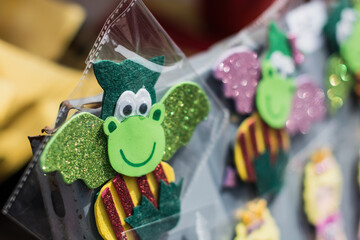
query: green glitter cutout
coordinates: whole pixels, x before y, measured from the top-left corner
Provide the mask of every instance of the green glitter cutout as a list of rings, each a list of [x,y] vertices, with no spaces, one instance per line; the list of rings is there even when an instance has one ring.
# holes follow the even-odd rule
[[[108,117],[113,115],[117,100],[123,92],[128,90],[137,93],[139,89],[144,88],[150,93],[152,104],[156,103],[156,95],[154,87],[161,73],[150,70],[144,66],[143,66],[128,59],[120,63],[117,63],[107,60],[98,61],[93,64],[94,73],[100,86],[104,89],[102,112],[102,119],[104,120]],[[150,61],[157,64],[162,65],[164,64],[164,56],[160,56],[152,59]]]
[[[106,137],[103,131],[103,121],[97,117],[89,113],[79,113],[73,117],[58,129],[47,144],[41,156],[40,160],[41,168],[45,172],[59,171],[63,178],[64,182],[69,184],[78,179],[82,179],[88,187],[93,189],[98,187],[108,180],[115,176],[115,172],[110,165],[108,158]]]
[[[181,205],[180,197],[182,186],[182,181],[177,185],[173,182],[168,185],[161,181],[160,185],[159,208],[158,210],[146,197],[142,196],[141,204],[133,209],[133,214],[125,220],[136,232],[140,239],[144,240],[149,239],[158,239],[163,233],[167,232],[176,226],[178,222],[180,217],[180,213]]]
[[[327,73],[325,85],[329,112],[332,114],[336,113],[340,107],[342,107],[344,103],[349,96],[355,83],[355,79],[348,69],[344,61],[338,54],[334,54],[329,57],[327,64]]]
[[[288,154],[281,149],[276,156],[276,162],[272,163],[270,155],[269,150],[265,150],[267,151],[254,160],[254,167],[256,172],[257,182],[256,182],[259,195],[262,195],[266,193],[277,193],[281,189],[283,182],[284,173],[288,162]]]
[[[210,110],[210,107],[208,99],[204,91],[197,84],[189,82],[181,83],[171,88],[161,100],[165,107],[165,119],[162,124],[165,131],[166,145],[165,152],[163,160],[168,161],[179,148],[186,145],[190,140],[197,125],[206,118]]]

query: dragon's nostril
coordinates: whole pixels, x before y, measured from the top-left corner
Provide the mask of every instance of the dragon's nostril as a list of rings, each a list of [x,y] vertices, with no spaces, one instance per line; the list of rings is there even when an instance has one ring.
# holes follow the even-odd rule
[[[154,113],[153,115],[153,119],[156,121],[160,121],[159,120],[161,116],[161,110],[157,109]]]

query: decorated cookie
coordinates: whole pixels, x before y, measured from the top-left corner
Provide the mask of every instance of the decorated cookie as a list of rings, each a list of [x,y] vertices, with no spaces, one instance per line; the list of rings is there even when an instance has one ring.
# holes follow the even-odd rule
[[[85,112],[78,113],[72,117],[56,131],[44,149],[40,159],[41,167],[44,172],[59,171],[65,182],[69,184],[78,179],[83,180],[88,187],[93,189],[102,186],[95,204],[95,217],[99,233],[105,239],[156,239],[163,233],[174,227],[179,219],[181,183],[176,185],[174,173],[171,167],[163,161],[169,160],[177,150],[189,142],[193,132],[198,124],[205,119],[210,109],[207,97],[203,90],[196,84],[188,82],[181,83],[171,88],[160,101],[156,103],[156,96],[154,87],[161,73],[149,69],[131,60],[126,60],[120,63],[105,60],[94,63],[94,72],[100,86],[104,89],[101,118]],[[164,57],[159,57],[151,60],[154,64],[163,65]],[[166,218],[166,224],[158,221]],[[135,229],[130,233],[125,231]]]
[[[317,239],[346,239],[343,229],[342,223],[342,219],[340,211],[342,180],[341,172],[337,163],[334,157],[329,149],[325,148],[314,153],[305,167],[304,192],[304,206],[306,215],[310,223],[315,226],[316,230]]]
[[[226,98],[231,98],[235,101],[236,111],[240,114],[252,114],[242,122],[237,133],[234,150],[235,154],[235,165],[242,181],[256,182],[259,193],[276,192],[280,189],[284,171],[288,161],[289,141],[288,133],[293,134],[300,133],[305,134],[313,123],[322,120],[326,114],[325,95],[322,89],[316,86],[308,75],[301,75],[296,77],[296,66],[304,61],[304,57],[296,47],[294,37],[285,35],[274,23],[270,23],[268,32],[269,48],[265,53],[261,63],[255,53],[249,49],[242,47],[238,47],[228,50],[221,56],[213,69],[213,76],[223,82],[223,93]],[[236,183],[232,169],[228,166],[223,183],[225,187],[234,187]]]
[[[235,164],[240,177],[243,181],[256,183],[259,194],[263,194],[269,192],[277,192],[280,188],[282,184],[284,171],[288,161],[288,153],[290,145],[290,140],[287,132],[283,129],[274,129],[270,127],[262,120],[258,114],[255,113],[243,121],[238,130],[234,148],[235,154]]]
[[[238,211],[236,215],[239,220],[240,220],[236,227],[236,236],[233,240],[265,240],[263,239],[272,240],[280,240],[280,233],[275,221],[271,215],[270,211],[267,207],[267,202],[263,199],[257,199],[249,202],[245,208]]]
[[[220,57],[213,70],[214,76],[223,82],[223,91],[225,97],[234,99],[237,112],[241,114],[248,114],[257,110],[262,119],[273,128],[279,129],[286,127],[292,135],[298,132],[306,133],[312,123],[321,120],[325,115],[326,110],[325,103],[325,99],[323,91],[314,84],[309,76],[302,75],[294,79],[296,62],[301,62],[300,60],[294,61],[294,54],[298,60],[302,56],[295,48],[293,42],[293,38],[289,39],[286,35],[279,30],[273,22],[269,27],[269,49],[266,53],[261,66],[256,54],[250,50],[242,47],[234,48],[229,50]]]

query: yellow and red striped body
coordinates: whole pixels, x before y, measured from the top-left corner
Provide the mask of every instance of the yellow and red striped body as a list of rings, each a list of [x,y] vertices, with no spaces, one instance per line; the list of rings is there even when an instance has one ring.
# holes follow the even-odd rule
[[[271,162],[275,163],[279,150],[283,150],[287,152],[289,150],[290,142],[288,134],[284,129],[273,129],[266,124],[256,112],[242,122],[238,130],[234,148],[235,154],[235,165],[240,176],[243,181],[256,182],[256,173],[253,165],[253,161],[268,149],[271,154]]]
[[[174,172],[171,166],[164,162],[161,162],[153,172],[140,177],[129,177],[119,174],[114,178],[109,181],[102,187],[95,203],[95,207],[94,208],[97,227],[100,234],[105,240],[120,239],[136,239],[135,232],[133,231],[125,232],[131,229],[130,225],[125,222],[125,219],[133,214],[133,208],[140,204],[142,196],[144,196],[156,207],[158,206],[159,190],[161,180],[167,183],[175,181],[175,177]]]

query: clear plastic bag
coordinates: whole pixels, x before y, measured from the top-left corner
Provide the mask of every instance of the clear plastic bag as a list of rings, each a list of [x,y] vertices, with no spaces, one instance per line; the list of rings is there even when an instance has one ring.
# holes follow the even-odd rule
[[[69,97],[60,107],[57,119],[54,127],[58,128],[74,113],[81,111],[90,112],[99,116],[102,96],[102,89],[98,86],[93,72],[92,63],[99,60],[111,60],[117,62],[121,62],[126,59],[135,59],[139,63],[150,68],[161,69],[161,75],[155,87],[157,98],[160,99],[170,87],[185,80],[194,82],[200,85],[208,95],[211,106],[211,110],[206,120],[199,124],[194,133],[190,142],[173,156],[169,163],[174,169],[177,181],[184,179],[181,199],[186,203],[182,205],[180,222],[177,227],[167,234],[167,236],[178,236],[180,240],[187,231],[190,237],[196,226],[181,219],[196,219],[195,214],[207,216],[211,213],[211,217],[204,217],[207,221],[209,226],[213,226],[220,218],[216,218],[216,209],[220,205],[218,196],[208,199],[204,206],[200,205],[194,212],[192,199],[187,199],[189,190],[193,182],[202,177],[196,175],[198,169],[205,168],[209,158],[220,155],[222,150],[217,147],[228,121],[228,115],[209,89],[207,85],[194,71],[183,54],[161,27],[141,1],[131,0],[123,0],[107,20],[86,61],[86,67],[82,77],[77,87]],[[4,213],[41,239],[101,239],[96,228],[93,211],[95,198],[98,191],[89,189],[80,179],[69,185],[64,183],[58,172],[45,174],[41,171],[38,161],[42,151],[49,137],[42,141],[38,143],[33,158],[18,185],[3,210]],[[165,56],[165,63],[163,67],[153,64],[148,60],[157,56]]]

